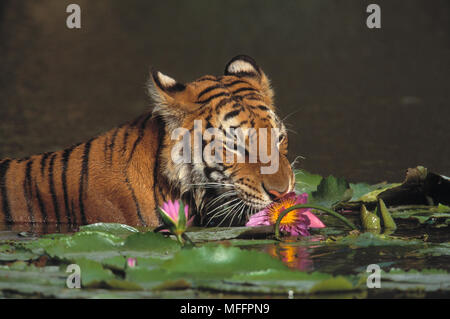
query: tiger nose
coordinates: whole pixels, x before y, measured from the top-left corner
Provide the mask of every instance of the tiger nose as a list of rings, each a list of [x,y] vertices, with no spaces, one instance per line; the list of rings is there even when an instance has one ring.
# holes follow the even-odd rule
[[[281,191],[272,187],[266,187],[266,185],[264,184],[262,185],[265,191],[269,196],[272,201],[275,201],[281,198],[288,193],[288,187],[285,188],[285,190]]]

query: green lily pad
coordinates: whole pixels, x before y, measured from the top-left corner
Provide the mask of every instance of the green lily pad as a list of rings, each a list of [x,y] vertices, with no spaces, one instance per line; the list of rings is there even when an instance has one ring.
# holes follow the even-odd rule
[[[166,254],[177,252],[180,248],[180,244],[176,241],[169,238],[160,233],[148,232],[144,233],[136,233],[129,236],[125,240],[123,246],[123,251],[138,251],[151,252],[157,254]]]
[[[222,277],[241,272],[246,272],[273,269],[286,269],[287,267],[279,260],[272,257],[267,254],[256,251],[243,250],[237,247],[226,247],[221,245],[217,246],[207,245],[199,248],[195,248],[178,252],[174,257],[163,264],[163,268],[171,272],[188,274],[191,276],[202,278],[209,277]]]
[[[336,204],[342,201],[347,201],[351,199],[353,192],[349,184],[346,180],[341,178],[337,178],[333,176],[328,177],[323,179],[318,186],[316,191],[312,192],[312,197],[309,202],[321,205],[327,207],[331,207]]]
[[[385,183],[381,183],[372,185],[365,183],[350,183],[350,187],[351,187],[353,191],[353,195],[351,199],[351,201],[359,201],[361,197],[372,192],[376,190],[384,190],[387,188],[385,187],[390,187],[390,184]]]
[[[296,178],[296,184],[295,188],[298,192],[303,193],[308,193],[310,196],[312,192],[317,190],[317,187],[320,183],[322,179],[322,176],[315,174],[310,173],[306,171],[297,169],[298,170],[294,170],[294,171]]]
[[[405,240],[388,236],[381,234],[377,234],[370,232],[366,232],[358,235],[351,234],[347,236],[338,239],[334,241],[335,243],[349,245],[359,247],[384,246],[404,246],[419,245],[423,245],[423,242],[419,240]]]
[[[446,242],[448,243],[444,243],[434,244],[417,250],[416,253],[420,255],[437,256],[450,256],[450,243]]]
[[[80,232],[87,231],[93,231],[109,233],[110,234],[121,237],[125,237],[134,233],[138,233],[139,231],[135,228],[127,225],[116,223],[94,223],[96,224],[85,225],[80,227]]]
[[[11,261],[18,260],[22,261],[29,260],[33,260],[38,259],[39,255],[34,253],[29,250],[19,246],[17,247],[16,247],[12,245],[2,244],[4,245],[0,245],[0,261]]]
[[[99,287],[105,282],[109,280],[115,279],[115,277],[111,270],[103,268],[102,264],[96,261],[82,258],[83,259],[77,259],[73,262],[80,267],[81,273],[81,283],[83,287]]]
[[[111,252],[115,253],[122,244],[122,239],[116,236],[102,232],[84,231],[75,234],[71,236],[60,237],[53,240],[45,239],[37,241],[36,245],[42,244],[43,248],[48,255],[52,257],[65,258],[76,258],[85,256],[88,254],[96,260],[96,257],[100,258],[100,253]]]
[[[411,290],[415,290],[420,289],[426,291],[450,291],[450,275],[447,271],[443,270],[430,269],[428,270],[425,269],[420,271],[411,270],[411,271],[392,270],[388,273],[384,272],[381,273],[381,288],[384,289]]]
[[[423,208],[419,209],[412,209],[398,210],[391,213],[393,218],[404,219],[417,220],[421,224],[433,224],[441,220],[445,223],[445,222],[450,216],[450,210],[446,205],[442,205],[435,207],[431,206],[431,207],[427,209]]]
[[[146,289],[152,289],[162,285],[164,282],[176,280],[185,278],[184,274],[176,273],[172,273],[160,268],[150,269],[138,266],[133,268],[128,268],[126,272],[126,280],[130,282],[138,284]]]
[[[311,288],[309,292],[312,293],[336,292],[342,292],[354,290],[355,288],[351,282],[342,276],[338,276],[338,277],[327,279],[320,282],[316,284]]]
[[[379,194],[389,189],[400,186],[402,184],[400,183],[391,183],[393,184],[388,184],[383,186],[363,195],[357,199],[356,200],[356,201],[360,201],[366,203],[372,202],[376,202],[378,198],[377,197]]]
[[[264,238],[274,233],[274,230],[272,226],[260,226],[258,227],[218,227],[206,228],[194,229],[186,233],[190,239],[194,242],[201,242],[214,241],[227,240],[241,238]]]

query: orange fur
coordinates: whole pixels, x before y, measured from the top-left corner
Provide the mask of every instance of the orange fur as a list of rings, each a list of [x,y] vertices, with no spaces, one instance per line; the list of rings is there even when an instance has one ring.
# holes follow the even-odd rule
[[[58,152],[46,153],[19,160],[0,160],[0,221],[9,225],[19,223],[43,223],[51,225],[71,224],[76,225],[99,222],[112,222],[153,227],[158,226],[161,222],[155,209],[165,200],[182,198],[189,203],[193,211],[197,210],[199,214],[197,221],[205,223],[204,198],[208,193],[207,189],[199,190],[189,185],[201,181],[210,182],[206,168],[202,171],[195,167],[175,165],[171,159],[171,149],[175,142],[170,134],[175,127],[184,127],[192,132],[194,120],[201,118],[204,130],[208,124],[214,127],[242,126],[248,128],[260,128],[283,127],[281,122],[274,113],[273,95],[268,78],[250,58],[241,56],[232,60],[240,62],[227,69],[225,77],[205,76],[185,86],[155,71],[149,88],[155,101],[154,109],[134,120],[86,142]],[[254,210],[263,207],[272,200],[263,188],[268,187],[281,193],[293,189],[294,181],[292,170],[286,157],[287,149],[287,139],[283,139],[280,148],[280,169],[273,175],[257,174],[262,163],[223,163],[223,172],[216,168],[209,168],[224,176],[222,180],[234,184],[237,196]]]

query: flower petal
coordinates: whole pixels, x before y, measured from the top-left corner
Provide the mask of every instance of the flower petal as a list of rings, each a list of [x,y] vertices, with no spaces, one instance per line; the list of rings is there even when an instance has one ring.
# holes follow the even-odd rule
[[[308,195],[307,193],[303,193],[301,194],[300,194],[296,196],[296,200],[295,204],[306,204],[308,199]]]
[[[167,202],[164,202],[161,208],[161,209],[167,213],[168,212],[170,208]]]
[[[188,220],[188,210],[189,206],[187,205],[184,206],[185,217],[186,215],[186,220]]]
[[[307,216],[310,222],[309,227],[312,228],[322,228],[326,227],[320,220],[320,219],[308,210],[309,211],[303,212],[302,213],[302,214]]]
[[[175,203],[170,200],[169,199],[168,204],[169,208],[167,212],[173,220],[177,223],[178,221],[178,210],[175,205]],[[178,206],[179,208],[179,203]]]
[[[187,220],[186,227],[190,227],[193,223],[194,219],[195,216],[192,216],[191,218]]]
[[[246,224],[247,227],[250,227],[264,225],[270,225],[270,222],[268,216],[268,211],[265,209],[251,216],[249,220]]]

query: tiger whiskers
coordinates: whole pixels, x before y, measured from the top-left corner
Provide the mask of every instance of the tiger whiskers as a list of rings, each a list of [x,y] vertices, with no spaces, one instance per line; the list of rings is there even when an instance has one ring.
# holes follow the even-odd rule
[[[238,203],[237,203],[230,207],[229,211],[225,210],[229,207],[226,207],[224,212],[220,214],[216,215],[213,216],[215,217],[219,217],[223,215],[225,215],[217,226],[219,227],[225,220],[231,216],[233,216],[233,217],[229,225],[231,226],[237,210],[243,202],[240,198],[239,199]]]
[[[220,205],[211,210],[206,213],[206,216],[213,214],[212,218],[213,217],[217,217],[217,214],[225,209],[230,208],[226,206],[229,205],[239,200],[239,198],[236,198],[232,199],[220,204]],[[214,213],[215,211],[216,213]]]
[[[222,220],[217,226],[220,226],[223,222],[233,211],[240,203],[241,199],[237,198],[230,200],[222,204],[218,207],[213,210],[217,210],[219,208],[221,208],[210,217],[208,221],[207,225],[211,223],[212,220],[219,217],[224,216]],[[209,215],[213,213],[213,211],[211,211],[206,214]],[[237,204],[233,202],[238,201]],[[227,206],[231,204],[233,205],[229,206]]]
[[[305,157],[300,155],[296,156],[295,158],[291,163],[291,167],[295,168],[293,167],[296,165],[299,158],[301,159],[305,159]],[[296,174],[299,172],[295,173]]]
[[[228,197],[235,196],[237,195],[237,192],[234,190],[230,190],[221,194],[217,197],[205,205],[205,207],[206,209],[210,207],[221,200]]]

